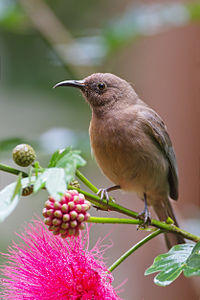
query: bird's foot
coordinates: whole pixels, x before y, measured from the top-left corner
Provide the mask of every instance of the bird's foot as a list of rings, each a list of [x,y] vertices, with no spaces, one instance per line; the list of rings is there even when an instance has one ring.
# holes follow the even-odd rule
[[[143,220],[143,224],[140,226],[145,227],[151,224],[151,215],[148,209],[147,200],[147,196],[145,192],[144,195],[144,202],[145,206],[143,211],[138,215],[139,219]]]
[[[105,198],[107,202],[108,205],[109,200],[108,189],[104,188],[106,189],[102,188],[98,190],[97,195],[99,195],[102,201],[104,198]]]
[[[144,227],[147,226],[151,224],[151,215],[148,209],[147,207],[147,209],[145,208],[140,214],[139,212],[138,218],[141,220],[143,220],[143,224],[140,226]]]
[[[110,195],[108,193],[111,191],[115,190],[120,189],[120,186],[119,185],[115,185],[117,186],[113,186],[108,188],[102,188],[98,190],[97,195],[100,195],[101,200],[103,200],[105,198],[107,202],[108,205],[109,200],[113,202],[115,202],[114,198],[108,196]]]

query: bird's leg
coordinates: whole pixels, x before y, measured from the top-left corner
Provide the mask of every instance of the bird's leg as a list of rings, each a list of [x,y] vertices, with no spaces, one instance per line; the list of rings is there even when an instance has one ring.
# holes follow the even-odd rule
[[[107,188],[104,189],[104,188],[99,189],[97,193],[98,196],[99,194],[102,201],[105,196],[106,199],[108,204],[109,200],[109,195],[107,194],[111,191],[118,190],[116,189],[121,189],[120,185],[117,185]]]
[[[147,200],[147,196],[145,192],[144,195],[144,204],[145,206],[143,211],[138,215],[140,219],[142,216],[143,221],[144,219],[144,224],[142,225],[146,225],[150,224],[151,220],[151,215],[148,209]]]

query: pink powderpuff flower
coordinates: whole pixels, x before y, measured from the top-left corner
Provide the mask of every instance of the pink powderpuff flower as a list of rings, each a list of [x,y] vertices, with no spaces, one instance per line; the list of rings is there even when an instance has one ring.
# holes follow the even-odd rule
[[[7,259],[7,263],[1,267],[3,276],[0,280],[2,290],[0,293],[0,298],[6,300],[20,300],[24,299],[35,300],[99,300],[111,300],[120,299],[116,292],[112,286],[113,277],[106,267],[104,260],[104,252],[112,245],[102,245],[103,240],[99,239],[94,247],[90,250],[88,249],[89,229],[88,229],[78,237],[71,236],[66,239],[62,239],[61,237],[52,235],[40,220],[34,220],[32,223],[28,224],[23,234],[18,235],[20,240],[17,244],[13,242],[13,246],[8,248],[8,254],[3,254]]]

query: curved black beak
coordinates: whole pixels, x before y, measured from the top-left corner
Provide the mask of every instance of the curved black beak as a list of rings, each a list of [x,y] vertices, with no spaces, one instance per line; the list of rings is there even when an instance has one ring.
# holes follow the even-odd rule
[[[75,87],[80,89],[84,89],[85,88],[85,84],[84,80],[65,80],[67,81],[62,81],[56,84],[56,86],[55,84],[53,88],[56,88],[62,86],[68,86]]]

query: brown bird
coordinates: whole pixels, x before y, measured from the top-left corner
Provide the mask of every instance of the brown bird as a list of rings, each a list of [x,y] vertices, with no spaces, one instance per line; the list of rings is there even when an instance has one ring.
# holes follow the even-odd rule
[[[120,188],[126,191],[135,192],[145,202],[145,208],[141,215],[144,215],[144,222],[148,223],[150,219],[147,205],[152,205],[160,220],[164,221],[169,217],[173,219],[175,224],[178,225],[168,197],[178,200],[178,173],[176,159],[170,138],[167,132],[166,126],[158,114],[140,99],[130,84],[126,81],[110,73],[96,73],[81,80],[69,80],[60,82],[54,87],[65,86],[72,86],[80,89],[84,97],[91,107],[92,111],[92,116],[89,131],[92,150],[99,166],[103,172],[116,186],[105,189],[100,189],[101,197],[108,196],[108,192]],[[184,243],[184,240],[181,236],[167,233],[165,237],[168,248],[178,243]]]

